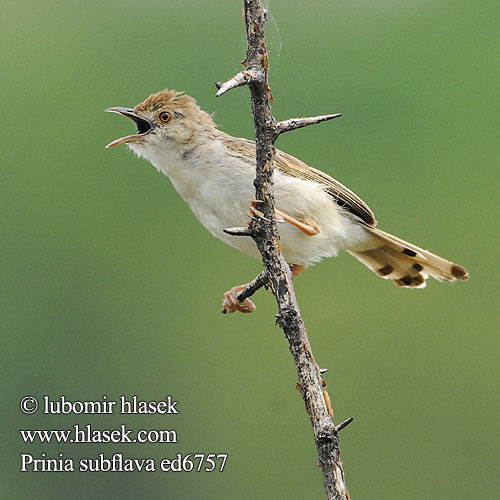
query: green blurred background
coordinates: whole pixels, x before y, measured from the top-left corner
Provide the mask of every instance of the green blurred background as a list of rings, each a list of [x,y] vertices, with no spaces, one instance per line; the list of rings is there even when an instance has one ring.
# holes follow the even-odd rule
[[[129,121],[102,112],[108,106],[132,106],[164,87],[188,91],[231,135],[253,137],[248,89],[238,89],[217,100],[213,83],[237,72],[246,50],[240,0],[57,1],[5,0],[0,5],[0,47],[2,114],[1,152],[2,248],[2,462],[0,486],[1,499],[284,499],[323,498],[322,483],[309,423],[295,385],[297,375],[281,331],[274,325],[275,304],[270,293],[258,292],[256,314],[224,316],[219,312],[223,291],[256,275],[262,266],[211,237],[198,223],[164,176],[122,147],[104,151],[104,144],[134,129]],[[277,118],[343,112],[343,119],[283,136],[277,146],[340,179],[364,198],[376,213],[381,227],[470,268],[471,282],[451,285],[430,282],[425,291],[403,290],[376,277],[347,254],[315,266],[296,280],[296,291],[318,363],[330,369],[327,375],[337,423],[352,415],[356,421],[340,435],[347,484],[353,499],[496,498],[500,489],[498,285],[495,279],[500,241],[497,218],[499,145],[500,7],[498,0],[274,1],[270,3],[272,18],[267,27],[271,52],[271,81]],[[21,473],[19,453],[78,458],[121,452],[126,457],[174,457],[178,452],[229,453],[223,473]],[[113,399],[123,395],[160,400],[170,393],[178,402],[179,415],[156,416],[108,415],[76,416],[22,415],[18,402],[24,395],[79,400]],[[180,443],[161,445],[23,445],[17,429],[66,429],[77,423],[110,429],[124,423],[130,428],[176,429]]]

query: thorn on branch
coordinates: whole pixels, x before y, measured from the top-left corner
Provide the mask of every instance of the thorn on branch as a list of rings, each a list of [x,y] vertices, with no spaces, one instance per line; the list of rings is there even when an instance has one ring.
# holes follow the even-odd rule
[[[248,227],[239,227],[227,228],[223,229],[223,232],[230,235],[237,236],[248,236],[252,237],[254,235],[254,231],[250,226]]]
[[[314,117],[298,118],[293,118],[286,120],[278,122],[276,126],[278,135],[282,133],[286,132],[307,126],[323,122],[342,116],[342,114],[330,114],[328,115],[322,115]]]
[[[246,71],[242,71],[235,75],[235,76],[224,82],[216,82],[215,85],[219,90],[216,94],[216,97],[220,97],[225,93],[230,90],[237,87],[246,85],[252,78],[252,74]]]
[[[335,429],[337,433],[339,432],[350,424],[354,419],[353,417],[350,417],[335,427]]]
[[[328,368],[321,368],[319,369],[321,374],[324,374],[328,372]]]

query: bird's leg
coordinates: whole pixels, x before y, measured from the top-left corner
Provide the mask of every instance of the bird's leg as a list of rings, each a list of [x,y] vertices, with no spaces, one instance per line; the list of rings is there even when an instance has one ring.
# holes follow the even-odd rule
[[[255,304],[248,298],[252,295],[260,288],[267,285],[269,281],[268,276],[264,270],[251,282],[244,285],[239,285],[224,293],[224,298],[221,312],[225,314],[237,311],[244,313],[252,313],[256,308]],[[279,222],[287,221],[294,225],[310,236],[320,233],[319,225],[312,219],[308,219],[307,223],[300,221],[277,209],[274,209]],[[249,214],[250,218],[256,217],[263,218],[263,214],[255,207],[261,202],[257,199],[250,202]],[[306,265],[291,264],[292,276],[296,276],[306,269]]]
[[[267,222],[269,222],[269,220],[265,218],[263,213],[255,207],[259,204],[263,202],[260,200],[252,200],[251,202],[250,200],[249,212],[246,214],[250,217],[251,221],[247,224],[251,225],[252,221],[252,219],[256,218],[260,218],[266,221]]]
[[[253,312],[256,308],[255,304],[248,298],[262,287],[267,287],[269,280],[266,271],[264,270],[248,284],[236,286],[225,293],[221,312],[225,314],[237,311],[245,313]],[[296,276],[306,269],[307,265],[292,264],[290,266],[293,276]]]
[[[309,217],[305,221],[301,221],[296,218],[289,215],[279,209],[275,208],[275,213],[277,217],[277,222],[282,222],[286,221],[290,223],[302,231],[309,236],[313,236],[319,234],[321,230],[317,222],[313,219]],[[254,200],[250,202],[249,216],[252,218],[252,216],[256,216],[265,220],[262,213],[255,207],[261,202],[257,200]]]
[[[314,219],[310,218],[303,222],[285,213],[278,209],[274,209],[277,216],[290,223],[308,235],[311,236],[317,235],[320,231],[320,227]]]
[[[245,313],[252,313],[256,308],[255,304],[248,298],[263,286],[267,288],[269,281],[266,271],[262,271],[257,277],[248,284],[236,286],[224,293],[224,298],[221,312],[225,314],[232,313],[237,311]],[[296,276],[306,269],[307,265],[290,264],[293,277]]]

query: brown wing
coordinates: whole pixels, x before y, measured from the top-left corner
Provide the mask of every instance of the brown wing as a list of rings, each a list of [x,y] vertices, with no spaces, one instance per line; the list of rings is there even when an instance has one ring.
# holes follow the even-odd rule
[[[373,213],[366,203],[362,200],[354,193],[342,184],[323,172],[307,165],[294,157],[283,152],[277,150],[275,161],[276,168],[285,174],[290,176],[313,181],[323,186],[326,192],[331,195],[336,203],[345,209],[358,217],[370,226],[375,226],[377,222]]]
[[[362,220],[369,226],[375,226],[377,222],[373,213],[369,207],[359,197],[346,187],[328,175],[318,170],[307,165],[296,158],[281,151],[276,150],[275,164],[277,169],[284,174],[289,176],[312,181],[322,186],[326,192],[332,196],[334,202]],[[255,144],[251,141],[244,139],[236,139],[228,135],[224,134],[224,139],[229,150],[235,153],[244,154],[255,157]]]

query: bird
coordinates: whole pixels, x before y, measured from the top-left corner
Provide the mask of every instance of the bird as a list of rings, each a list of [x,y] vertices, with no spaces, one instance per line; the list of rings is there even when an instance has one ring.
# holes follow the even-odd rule
[[[249,205],[254,197],[253,182],[255,176],[256,146],[252,140],[234,137],[219,129],[210,114],[201,109],[194,98],[183,92],[166,89],[153,94],[133,108],[109,107],[105,111],[119,114],[133,120],[138,132],[112,141],[105,148],[125,144],[140,158],[146,159],[160,172],[169,178],[174,188],[187,204],[201,224],[213,235],[229,245],[253,257],[261,257],[252,239],[228,234],[223,229],[245,225],[248,221]],[[274,196],[282,254],[296,276],[311,264],[346,251],[379,276],[405,288],[423,289],[429,276],[440,281],[468,280],[469,274],[465,268],[379,229],[373,211],[355,193],[327,174],[280,150],[275,151]],[[240,302],[236,297],[245,285],[240,285],[225,293],[224,305],[227,312],[252,312],[256,306],[248,299]]]

